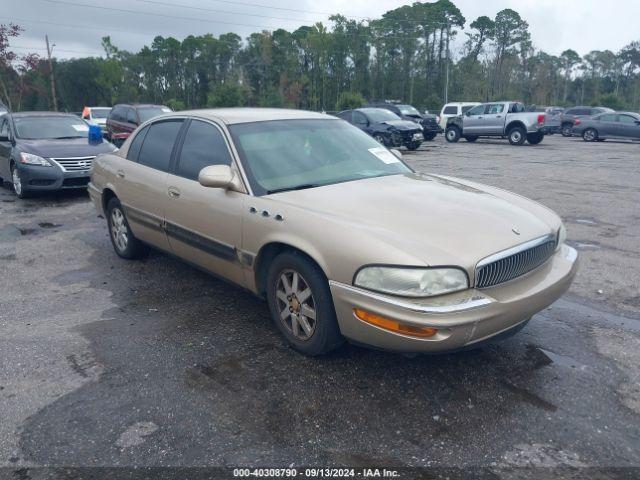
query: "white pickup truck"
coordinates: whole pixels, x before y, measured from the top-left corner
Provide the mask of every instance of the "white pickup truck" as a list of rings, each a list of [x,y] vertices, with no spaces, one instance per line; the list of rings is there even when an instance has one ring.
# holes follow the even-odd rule
[[[548,130],[545,124],[546,114],[535,112],[526,112],[523,103],[506,101],[480,104],[467,111],[465,114],[448,119],[445,131],[445,137],[447,141],[454,143],[463,138],[470,142],[474,142],[480,137],[496,137],[507,138],[512,145],[521,145],[526,142],[533,145],[540,144]]]

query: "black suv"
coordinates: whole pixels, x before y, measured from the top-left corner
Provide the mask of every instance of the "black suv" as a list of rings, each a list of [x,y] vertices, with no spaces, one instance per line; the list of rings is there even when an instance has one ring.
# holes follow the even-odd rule
[[[604,107],[575,106],[566,110],[560,115],[561,131],[562,136],[568,137],[572,136],[572,128],[573,128],[575,119],[579,118],[588,117],[602,113],[611,113],[615,111],[606,107]]]
[[[442,130],[438,124],[436,115],[428,114],[422,114],[413,106],[406,104],[387,102],[374,102],[365,106],[367,107],[380,108],[384,108],[394,113],[399,117],[404,120],[412,121],[419,124],[422,127],[424,140],[429,141],[433,140],[438,133],[442,133]]]

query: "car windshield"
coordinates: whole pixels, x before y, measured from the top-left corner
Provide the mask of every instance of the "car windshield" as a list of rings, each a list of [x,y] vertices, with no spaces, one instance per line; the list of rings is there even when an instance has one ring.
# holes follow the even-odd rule
[[[109,116],[108,115],[111,110],[110,108],[92,108],[91,111],[91,117],[95,119],[105,119]]]
[[[380,176],[408,173],[412,170],[399,160],[389,151],[359,129],[345,122],[337,120],[277,120],[273,121],[237,124],[229,127],[254,193],[259,196],[280,191],[306,188]]]
[[[138,113],[141,123],[163,114],[173,111],[167,107],[151,107],[149,108],[139,108]]]
[[[56,139],[77,138],[88,137],[89,126],[85,121],[78,117],[69,115],[70,116],[44,116],[14,117],[14,123],[16,131],[16,137],[24,139]]]
[[[377,123],[381,123],[386,121],[399,120],[401,118],[394,113],[388,110],[380,108],[373,108],[371,109],[367,109],[362,111],[364,112],[371,122]]]
[[[414,116],[420,116],[420,114],[418,110],[412,106],[410,105],[397,105],[397,107],[403,115]]]

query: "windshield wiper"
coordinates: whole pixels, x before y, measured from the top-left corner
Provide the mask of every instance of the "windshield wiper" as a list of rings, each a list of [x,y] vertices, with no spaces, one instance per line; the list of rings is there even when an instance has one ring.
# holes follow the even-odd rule
[[[300,190],[318,187],[322,185],[319,184],[301,184],[301,185],[279,188],[277,189],[267,190],[266,194],[271,194],[283,192],[288,191]]]

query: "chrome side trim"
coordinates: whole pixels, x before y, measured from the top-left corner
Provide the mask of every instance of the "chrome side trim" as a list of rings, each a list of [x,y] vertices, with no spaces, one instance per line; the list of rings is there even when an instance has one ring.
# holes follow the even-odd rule
[[[535,247],[541,245],[550,241],[555,240],[555,235],[549,234],[532,240],[491,255],[479,261],[476,265],[476,270],[486,265],[521,252]]]
[[[495,301],[486,296],[476,295],[467,299],[459,300],[455,303],[444,305],[426,305],[395,298],[368,291],[363,289],[335,281],[329,280],[330,287],[335,287],[373,299],[390,305],[396,307],[419,313],[428,314],[443,314],[456,313],[485,307]]]

